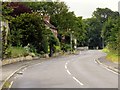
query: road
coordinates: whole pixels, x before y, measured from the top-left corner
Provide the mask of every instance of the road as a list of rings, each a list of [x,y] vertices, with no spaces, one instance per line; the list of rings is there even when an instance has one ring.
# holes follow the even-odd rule
[[[118,88],[118,75],[102,67],[96,63],[95,62],[94,60],[100,57],[106,55],[100,51],[96,50],[89,50],[87,51],[83,51],[81,52],[77,55],[72,55],[60,57],[53,58],[47,61],[33,65],[23,69],[24,70],[18,71],[21,73],[17,74],[16,74],[10,79],[11,83],[11,88]]]

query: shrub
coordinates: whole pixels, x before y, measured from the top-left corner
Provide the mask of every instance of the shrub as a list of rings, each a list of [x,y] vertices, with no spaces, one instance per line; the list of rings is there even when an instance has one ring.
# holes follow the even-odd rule
[[[62,51],[66,52],[71,50],[71,46],[68,44],[64,44],[63,42],[61,50],[64,50]]]
[[[26,49],[22,47],[9,47],[8,46],[7,51],[6,53],[8,54],[6,54],[8,58],[11,57],[17,57],[26,56],[30,54],[26,51]]]

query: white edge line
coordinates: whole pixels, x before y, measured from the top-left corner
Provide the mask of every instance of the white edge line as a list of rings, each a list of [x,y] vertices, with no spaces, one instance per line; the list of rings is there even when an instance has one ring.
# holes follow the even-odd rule
[[[97,63],[98,61],[98,65],[99,64],[104,68],[113,73],[118,75],[118,73],[114,71],[109,69],[107,66],[107,65],[102,64],[101,62],[97,60],[96,62],[96,59],[94,59],[94,62]]]
[[[16,70],[6,78],[2,84],[1,86],[0,84],[0,90],[2,90],[2,89],[4,85],[15,73],[23,68],[24,68],[28,69],[25,67],[29,66],[30,67],[29,65],[24,65],[26,66],[23,66],[19,68]],[[41,62],[42,63],[37,63],[39,64],[43,63]],[[34,65],[36,65],[35,63]],[[32,65],[31,64],[31,66],[32,66]]]
[[[114,71],[109,69],[109,68],[106,67],[107,70],[113,73],[118,75],[118,73]]]
[[[81,85],[85,85],[79,81],[79,80],[74,77],[72,78]]]
[[[13,82],[12,80],[9,86],[9,88],[11,88],[13,84]]]
[[[23,68],[27,67],[27,65],[21,67],[15,71],[10,75],[6,78],[0,87],[0,90],[2,90],[2,89],[4,85],[15,73]]]

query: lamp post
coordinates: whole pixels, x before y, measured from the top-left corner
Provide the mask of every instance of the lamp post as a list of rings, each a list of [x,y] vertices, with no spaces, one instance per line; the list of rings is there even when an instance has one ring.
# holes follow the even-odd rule
[[[103,33],[102,40],[102,47],[103,49],[105,45],[104,40],[104,35]],[[105,15],[101,14],[101,18],[107,19],[106,18],[108,17],[107,14],[103,14]],[[102,25],[103,27],[103,23],[105,22],[105,20],[103,21],[102,19]]]
[[[104,36],[102,36],[102,47],[104,50]]]
[[[70,40],[71,48],[71,52],[72,54],[73,46],[73,42],[72,44],[73,39],[73,35],[71,35],[75,32],[73,31],[71,31],[70,36]]]
[[[71,54],[72,52],[72,33],[70,33],[70,40],[71,50]]]

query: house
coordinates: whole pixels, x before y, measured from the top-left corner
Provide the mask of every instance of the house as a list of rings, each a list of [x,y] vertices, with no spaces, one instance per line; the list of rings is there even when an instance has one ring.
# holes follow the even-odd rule
[[[47,28],[49,28],[52,32],[57,39],[58,32],[56,27],[50,23],[50,16],[46,15],[44,17],[44,22]]]

